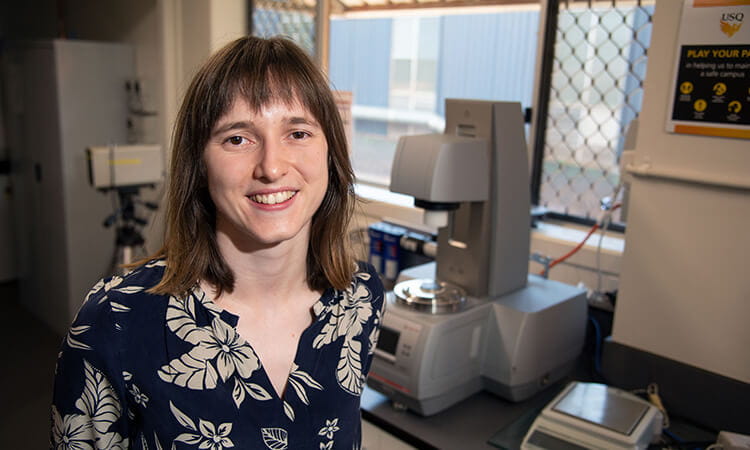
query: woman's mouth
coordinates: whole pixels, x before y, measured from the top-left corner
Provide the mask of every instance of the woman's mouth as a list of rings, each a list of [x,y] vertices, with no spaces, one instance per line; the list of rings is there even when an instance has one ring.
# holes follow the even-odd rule
[[[262,204],[269,205],[273,205],[281,203],[287,201],[296,195],[297,191],[283,191],[267,194],[253,194],[248,197],[253,201]]]

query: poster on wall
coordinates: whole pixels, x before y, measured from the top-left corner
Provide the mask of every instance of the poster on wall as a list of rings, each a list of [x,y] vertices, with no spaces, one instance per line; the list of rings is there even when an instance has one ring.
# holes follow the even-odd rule
[[[667,132],[750,139],[750,22],[750,0],[685,0],[679,30],[677,58],[671,92],[672,102],[667,123]]]

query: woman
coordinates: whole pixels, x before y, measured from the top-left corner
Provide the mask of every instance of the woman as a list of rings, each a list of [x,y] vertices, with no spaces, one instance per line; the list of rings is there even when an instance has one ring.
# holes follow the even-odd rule
[[[90,292],[63,345],[55,381],[52,440],[54,448],[357,448],[361,438],[359,399],[371,361],[384,302],[382,286],[372,267],[354,263],[346,237],[354,200],[353,179],[342,124],[326,80],[302,50],[287,40],[246,37],[227,45],[202,67],[188,90],[176,123],[170,177],[165,245],[157,255],[128,274],[99,282]]]

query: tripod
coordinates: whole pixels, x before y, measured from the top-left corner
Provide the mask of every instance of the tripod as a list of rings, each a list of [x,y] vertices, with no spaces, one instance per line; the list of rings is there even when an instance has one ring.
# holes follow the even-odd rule
[[[140,203],[152,210],[156,209],[157,205],[147,202],[141,202],[136,199],[140,190],[138,186],[117,187],[117,191],[120,207],[115,212],[106,218],[103,224],[107,229],[117,222],[115,248],[110,266],[107,275],[113,274],[122,275],[129,270],[126,265],[130,264],[138,259],[146,256],[145,240],[140,232],[139,228],[147,224],[146,220],[136,216],[135,209],[136,203]]]

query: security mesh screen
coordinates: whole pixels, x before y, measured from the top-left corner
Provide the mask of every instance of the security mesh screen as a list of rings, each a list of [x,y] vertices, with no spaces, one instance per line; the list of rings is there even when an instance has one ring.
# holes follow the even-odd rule
[[[597,218],[602,200],[613,195],[620,178],[618,163],[628,125],[641,109],[643,81],[646,73],[647,53],[651,35],[651,18],[654,5],[637,2],[610,1],[605,3],[588,2],[562,3],[559,11],[550,92],[549,111],[547,120],[539,203],[554,212],[588,218]],[[615,213],[614,220],[619,222],[619,214]]]
[[[253,22],[252,32],[254,36],[267,37],[282,35],[290,38],[308,52],[310,56],[314,55],[315,49],[315,2],[295,0],[254,0],[253,5]]]

